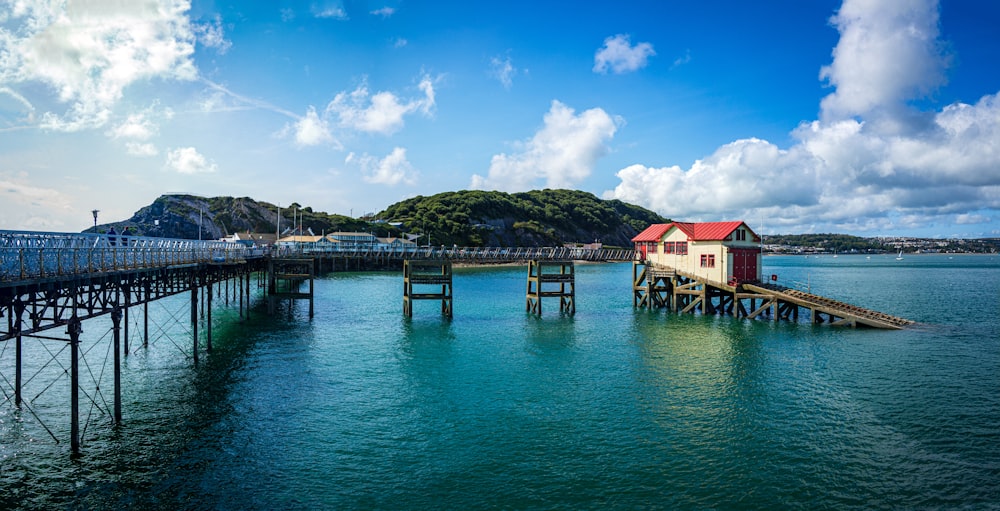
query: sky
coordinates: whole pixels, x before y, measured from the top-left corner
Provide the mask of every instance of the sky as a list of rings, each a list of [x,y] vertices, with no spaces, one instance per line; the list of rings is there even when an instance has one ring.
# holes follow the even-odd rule
[[[1000,65],[1000,2],[989,0],[797,0],[684,2],[668,0],[608,2],[341,0],[234,2],[165,0],[0,0],[0,229],[75,232],[93,225],[92,210],[99,209],[99,223],[125,220],[164,193],[248,197],[285,207],[293,203],[356,218],[414,196],[469,189],[512,191],[567,187],[633,203],[680,221],[743,220],[765,234],[837,232],[862,236],[1000,237]]]

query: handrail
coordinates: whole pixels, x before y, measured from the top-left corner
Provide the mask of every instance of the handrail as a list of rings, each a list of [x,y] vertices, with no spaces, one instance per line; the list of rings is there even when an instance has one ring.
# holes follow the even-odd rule
[[[0,282],[7,282],[74,275],[120,271],[201,263],[225,263],[242,262],[249,258],[263,257],[264,249],[238,244],[212,240],[207,241],[158,238],[124,235],[57,233],[0,230]]]

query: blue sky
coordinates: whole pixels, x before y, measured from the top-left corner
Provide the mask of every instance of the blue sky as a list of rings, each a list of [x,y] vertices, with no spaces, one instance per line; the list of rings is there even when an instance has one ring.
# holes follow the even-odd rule
[[[743,219],[769,233],[839,232],[861,235],[1000,236],[1000,36],[1000,4],[986,0],[630,2],[537,2],[321,1],[307,2],[67,1],[0,0],[0,229],[78,231],[92,225],[91,209],[101,209],[100,222],[122,220],[163,193],[246,196],[283,205],[295,202],[328,212],[359,216],[412,196],[473,188],[518,191],[543,188],[573,188],[642,205],[674,219],[692,221]]]

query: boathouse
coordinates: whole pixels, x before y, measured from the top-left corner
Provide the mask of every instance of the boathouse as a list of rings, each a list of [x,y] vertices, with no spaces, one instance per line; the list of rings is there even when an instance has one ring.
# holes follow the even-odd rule
[[[654,266],[667,267],[710,281],[730,284],[761,281],[761,256],[760,237],[742,221],[696,223],[676,222],[664,224],[653,224],[632,239],[638,258]]]

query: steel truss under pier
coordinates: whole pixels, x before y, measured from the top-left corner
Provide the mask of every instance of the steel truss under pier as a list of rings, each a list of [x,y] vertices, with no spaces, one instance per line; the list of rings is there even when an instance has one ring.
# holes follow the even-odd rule
[[[800,309],[807,309],[811,323],[826,323],[836,326],[863,326],[885,329],[900,329],[913,323],[912,321],[816,295],[773,284],[736,282],[727,284],[710,281],[672,268],[652,266],[642,261],[633,261],[633,306],[647,308],[668,308],[675,312],[692,312],[699,310],[704,314],[726,314],[738,317],[798,321]]]
[[[148,267],[139,259],[116,262],[112,257],[103,268],[90,274],[77,271],[47,272],[45,264],[38,264],[33,272],[18,271],[29,278],[5,282],[0,279],[0,343],[11,342],[15,344],[15,374],[12,382],[5,374],[2,380],[12,387],[13,397],[3,388],[2,395],[5,401],[13,400],[16,407],[31,407],[23,397],[22,350],[25,339],[64,341],[69,344],[70,410],[71,452],[79,452],[81,440],[79,418],[80,335],[83,331],[83,321],[109,314],[113,323],[114,386],[113,419],[115,424],[122,423],[120,371],[122,351],[127,356],[129,352],[129,316],[131,308],[142,305],[143,309],[143,346],[149,343],[149,303],[168,296],[191,293],[192,358],[197,364],[199,353],[199,302],[201,306],[201,317],[205,319],[206,349],[212,351],[212,302],[214,294],[221,294],[224,284],[226,304],[238,295],[241,317],[250,304],[251,274],[264,270],[264,259],[245,259],[226,262],[226,258],[213,258],[219,262],[198,262],[172,265],[168,259],[160,260],[161,267]],[[46,331],[64,327],[67,338],[43,335]],[[91,268],[98,266],[92,260],[85,264]],[[23,257],[16,262],[23,268]],[[121,333],[124,328],[124,347]]]
[[[526,301],[526,311],[540,316],[542,312],[542,298],[552,297],[560,299],[560,313],[575,314],[575,267],[573,261],[557,261],[531,260],[528,266]],[[545,272],[546,267],[557,268],[559,272]],[[553,285],[557,285],[559,289],[552,289]]]
[[[453,300],[452,293],[453,273],[452,262],[448,260],[408,260],[403,261],[403,274],[404,278],[403,291],[403,312],[406,317],[413,317],[413,300],[441,300],[441,313],[448,318],[453,318]],[[415,292],[414,286],[440,286],[440,292]]]

